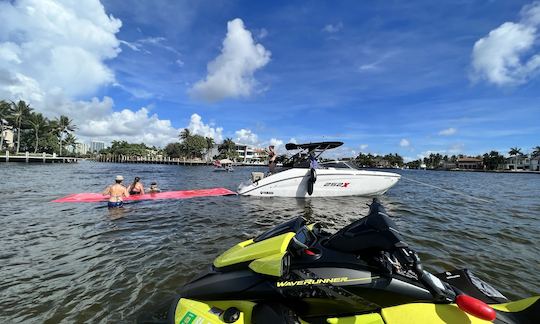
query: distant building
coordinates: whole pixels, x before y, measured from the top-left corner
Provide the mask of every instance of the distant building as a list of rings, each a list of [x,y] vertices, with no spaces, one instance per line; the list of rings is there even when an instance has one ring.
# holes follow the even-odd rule
[[[14,147],[14,133],[10,126],[5,127],[7,128],[3,130],[4,146],[10,149]]]
[[[462,169],[483,169],[483,160],[481,159],[469,157],[462,157],[457,159],[457,168]]]
[[[206,151],[205,156],[205,160],[207,161],[211,161],[213,160],[215,156],[219,155],[219,151],[218,149],[219,145],[218,144],[214,144],[212,148]]]
[[[77,143],[75,149],[75,153],[78,154],[83,155],[87,154],[90,150],[90,146],[86,143]]]
[[[238,161],[246,163],[258,163],[263,162],[267,159],[267,155],[264,149],[250,145],[236,143],[236,151],[239,156]]]
[[[536,171],[540,171],[540,157],[534,157],[530,155],[520,155],[512,156],[506,159],[505,168],[507,170],[511,170]]]
[[[457,164],[455,162],[447,161],[441,161],[440,167],[443,169],[449,170],[457,168]]]
[[[101,141],[92,141],[90,145],[90,152],[93,153],[98,153],[102,150],[105,149],[105,143]]]

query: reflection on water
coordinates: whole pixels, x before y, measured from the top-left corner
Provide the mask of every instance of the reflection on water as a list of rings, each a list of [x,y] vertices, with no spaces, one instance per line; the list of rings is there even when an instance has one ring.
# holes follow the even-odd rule
[[[129,179],[138,175],[146,185],[156,180],[164,190],[175,190],[224,186],[234,190],[240,182],[248,178],[252,168],[238,168],[232,173],[213,173],[211,167],[197,167],[103,164],[84,162],[77,165],[41,165],[1,164],[0,208],[0,263],[0,322],[131,322],[138,312],[150,309],[175,294],[183,283],[208,266],[218,254],[239,241],[247,239],[279,223],[299,215],[335,231],[367,213],[370,199],[357,197],[306,199],[239,197],[212,197],[172,201],[145,201],[127,204],[123,209],[110,210],[103,204],[53,204],[49,200],[75,192],[100,192],[118,173]],[[406,177],[490,200],[489,204],[468,200],[462,196],[422,186],[403,180],[380,199],[410,245],[419,251],[427,270],[438,271],[458,267],[467,267],[511,297],[522,297],[540,293],[538,279],[538,250],[540,219],[540,195],[534,194],[540,187],[540,176],[520,174],[494,174],[416,171],[399,171]]]

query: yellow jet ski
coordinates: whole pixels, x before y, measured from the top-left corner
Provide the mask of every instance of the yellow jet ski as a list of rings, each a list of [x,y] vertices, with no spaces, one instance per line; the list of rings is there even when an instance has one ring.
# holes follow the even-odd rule
[[[449,271],[434,275],[424,270],[417,253],[402,240],[395,224],[375,198],[367,216],[350,224],[334,234],[326,233],[319,224],[308,224],[300,217],[280,225],[250,240],[239,243],[216,258],[210,269],[185,285],[176,299],[166,308],[139,318],[139,323],[179,323],[183,324],[222,323],[331,323],[335,324],[450,323],[540,323],[540,303],[538,296],[511,302],[497,290],[465,269]]]

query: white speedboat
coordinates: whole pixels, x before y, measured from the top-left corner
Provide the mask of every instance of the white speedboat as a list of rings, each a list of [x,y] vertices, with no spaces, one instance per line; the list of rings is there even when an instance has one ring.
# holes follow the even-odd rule
[[[278,172],[268,175],[261,172],[253,172],[250,184],[239,186],[238,194],[250,196],[301,197],[367,196],[381,195],[397,183],[401,176],[395,173],[363,170],[357,169],[352,163],[341,161],[335,161],[318,164],[317,159],[324,151],[341,146],[343,142],[319,142],[321,143],[298,144],[289,143],[285,146],[289,150],[302,150],[288,160]]]

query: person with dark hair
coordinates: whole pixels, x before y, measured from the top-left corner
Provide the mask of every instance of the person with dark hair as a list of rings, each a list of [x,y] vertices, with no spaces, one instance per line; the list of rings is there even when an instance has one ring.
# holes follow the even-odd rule
[[[158,182],[152,182],[150,186],[149,193],[157,193],[161,192],[161,191],[158,186],[157,183]]]
[[[109,186],[103,191],[103,195],[109,195],[108,208],[121,208],[123,205],[123,198],[129,197],[129,193],[126,187],[122,183],[124,179],[120,174],[115,177],[115,184]]]
[[[135,177],[134,181],[133,182],[129,187],[128,190],[130,195],[135,195],[144,194],[144,187],[142,183],[140,181],[140,177]]]

